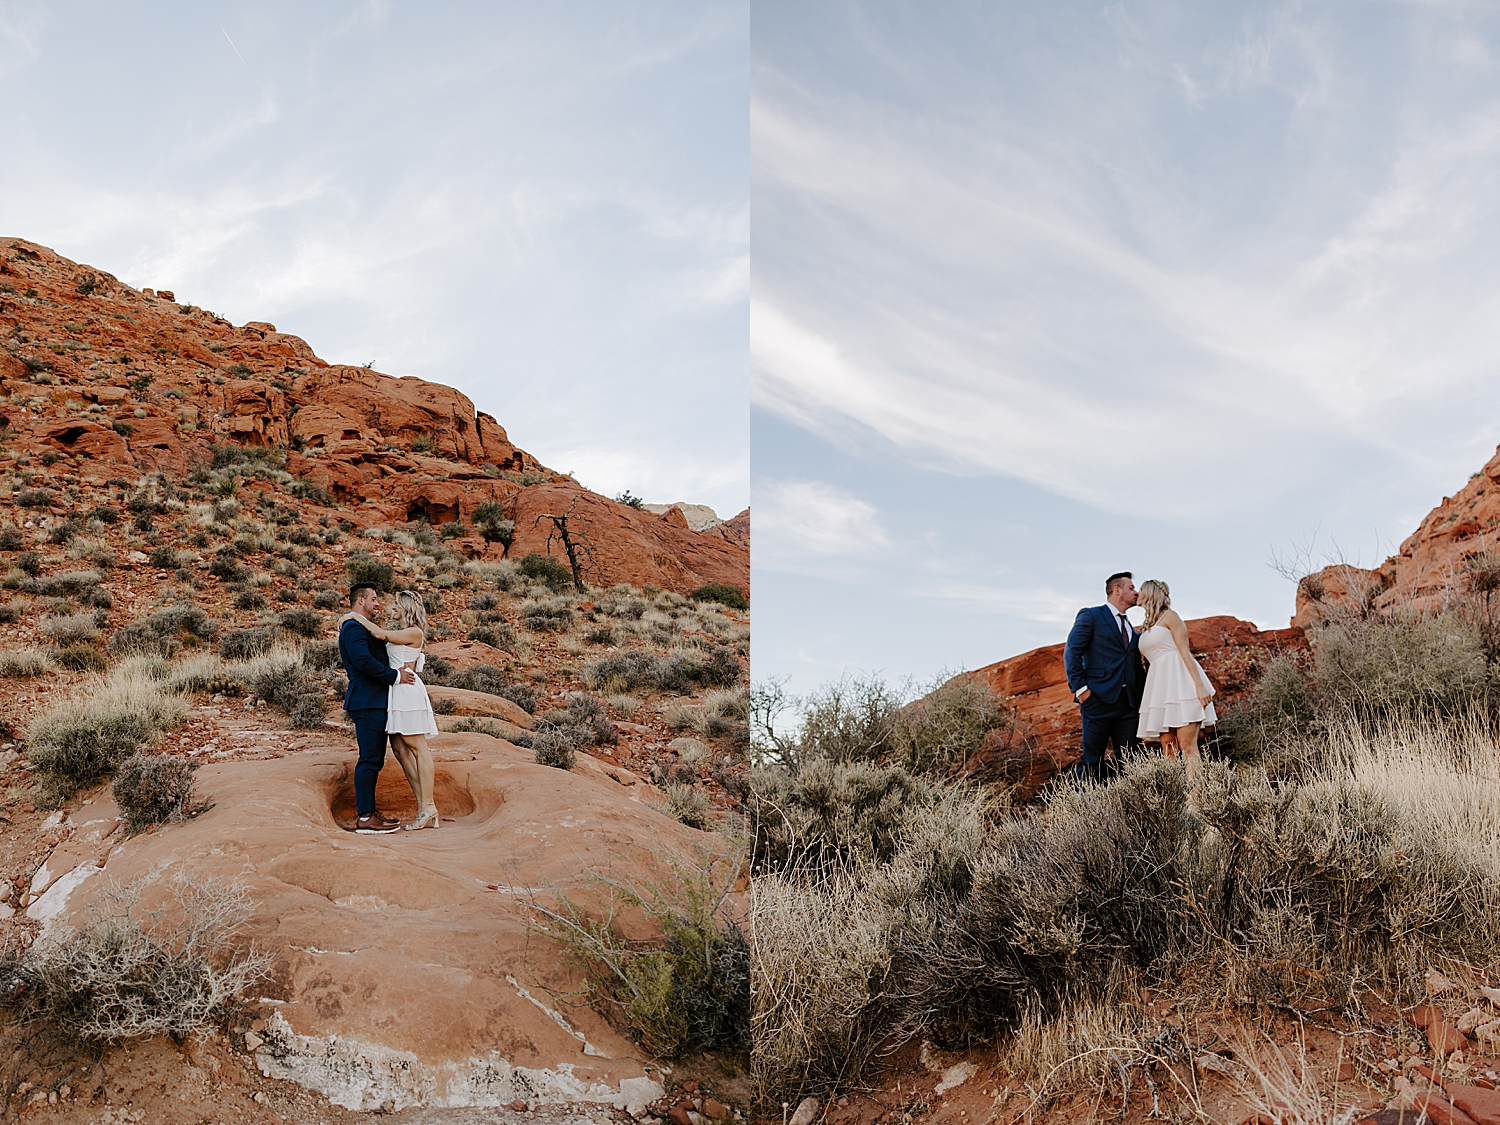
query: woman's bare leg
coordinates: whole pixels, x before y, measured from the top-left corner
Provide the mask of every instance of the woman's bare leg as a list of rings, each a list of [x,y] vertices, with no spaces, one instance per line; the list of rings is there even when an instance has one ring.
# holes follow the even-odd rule
[[[419,780],[419,811],[436,811],[434,795],[435,767],[424,735],[408,735],[406,740],[412,749]]]
[[[1174,730],[1168,729],[1161,732],[1160,741],[1164,756],[1169,760],[1177,760],[1178,754],[1178,747]]]
[[[400,765],[416,800],[418,814],[423,810],[420,783],[420,776],[418,758],[410,742],[411,736],[390,733],[389,738],[392,753]]]
[[[1192,722],[1174,730],[1186,764],[1188,776],[1190,781],[1195,777],[1201,764],[1198,745],[1201,722]]]

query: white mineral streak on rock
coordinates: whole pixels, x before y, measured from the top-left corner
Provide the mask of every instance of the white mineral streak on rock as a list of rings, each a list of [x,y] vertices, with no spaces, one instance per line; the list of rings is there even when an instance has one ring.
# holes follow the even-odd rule
[[[69,895],[90,876],[102,870],[99,865],[89,862],[74,868],[51,885],[26,911],[28,917],[43,924],[44,933],[51,923],[65,910]]]
[[[582,1043],[584,1055],[604,1058],[612,1057],[590,1044],[584,1035],[573,1028],[561,1013],[547,1006],[517,982],[513,976],[507,975],[506,979],[521,998],[530,1002],[550,1017],[562,1030]]]

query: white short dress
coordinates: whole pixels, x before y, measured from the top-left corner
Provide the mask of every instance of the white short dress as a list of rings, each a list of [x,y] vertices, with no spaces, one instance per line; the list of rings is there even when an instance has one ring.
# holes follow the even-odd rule
[[[413,684],[394,683],[388,689],[388,715],[386,731],[391,734],[434,736],[440,734],[426,687],[417,674]],[[415,674],[420,672],[425,664],[425,654],[419,649],[404,645],[388,644],[387,649],[390,666],[398,670],[406,664],[415,664]]]
[[[1205,707],[1198,702],[1198,687],[1207,680],[1198,664],[1193,660],[1194,674],[1190,673],[1166,625],[1157,624],[1140,634],[1139,649],[1149,663],[1140,710],[1138,737],[1142,739],[1157,739],[1164,731],[1197,721],[1207,728],[1217,722],[1212,701]],[[1210,683],[1209,694],[1215,694]]]

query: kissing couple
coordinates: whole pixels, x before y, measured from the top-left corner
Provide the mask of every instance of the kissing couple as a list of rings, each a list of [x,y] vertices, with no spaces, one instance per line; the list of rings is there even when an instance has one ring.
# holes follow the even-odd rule
[[[338,640],[340,657],[349,680],[344,705],[354,726],[360,754],[354,772],[357,819],[355,831],[360,834],[378,834],[442,826],[433,795],[434,769],[426,738],[439,733],[427,689],[418,675],[425,663],[426,612],[420,597],[410,590],[396,593],[391,629],[380,628],[371,621],[379,612],[379,594],[373,586],[356,584],[349,591],[350,612],[341,619]],[[374,790],[386,756],[387,740],[416,798],[418,816],[408,825],[377,811]]]
[[[1137,592],[1130,572],[1117,572],[1105,581],[1106,604],[1079,610],[1063,651],[1067,678],[1082,718],[1082,752],[1076,774],[1102,781],[1115,772],[1124,751],[1146,740],[1159,741],[1167,758],[1183,757],[1190,780],[1201,766],[1198,744],[1200,730],[1217,722],[1212,700],[1216,691],[1191,652],[1185,623],[1172,608],[1167,583],[1148,579]],[[1139,632],[1124,614],[1138,603],[1146,613]]]

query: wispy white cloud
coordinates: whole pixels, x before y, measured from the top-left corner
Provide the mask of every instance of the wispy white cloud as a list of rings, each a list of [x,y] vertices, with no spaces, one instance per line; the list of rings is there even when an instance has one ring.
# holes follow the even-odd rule
[[[888,548],[890,544],[876,507],[839,488],[820,481],[789,481],[758,475],[754,484],[753,504],[755,513],[756,566],[771,570],[830,572],[830,563],[842,565],[868,563],[874,554]]]

